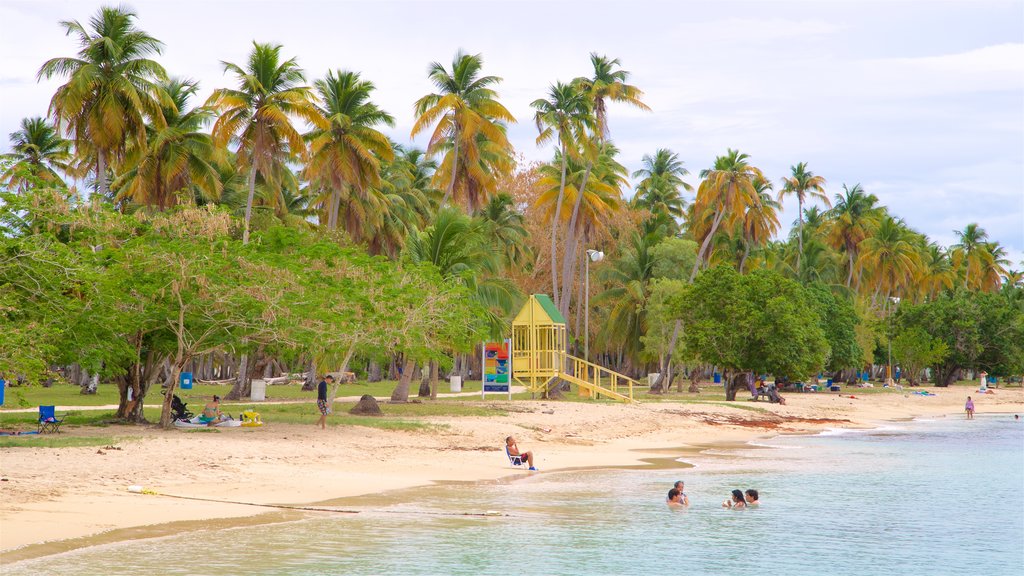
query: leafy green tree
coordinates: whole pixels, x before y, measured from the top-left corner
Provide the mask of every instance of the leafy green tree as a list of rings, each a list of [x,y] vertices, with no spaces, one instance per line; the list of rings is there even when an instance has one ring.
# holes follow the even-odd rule
[[[854,304],[849,298],[838,296],[821,283],[811,283],[806,288],[807,295],[816,305],[821,327],[831,350],[824,368],[832,373],[858,367],[862,364],[863,352],[857,340],[856,330],[859,320]]]
[[[912,387],[918,384],[923,371],[927,367],[941,363],[948,354],[948,347],[946,343],[934,337],[919,326],[913,326],[898,333],[894,338],[892,344],[893,355]]]
[[[40,68],[37,78],[67,77],[68,81],[58,88],[51,100],[49,111],[58,129],[65,128],[73,137],[80,160],[85,160],[86,152],[95,160],[97,190],[102,197],[108,196],[108,170],[120,159],[130,141],[143,148],[146,143],[146,117],[158,130],[164,125],[160,103],[167,100],[155,82],[167,78],[162,66],[147,57],[161,52],[162,43],[135,26],[136,14],[124,8],[102,7],[90,21],[88,29],[77,21],[61,21],[68,35],[75,35],[81,48],[76,57],[60,57],[49,60]]]
[[[693,265],[698,247],[697,243],[689,239],[677,238],[667,238],[650,247],[650,253],[654,260],[652,273],[655,278],[688,279],[688,271]]]

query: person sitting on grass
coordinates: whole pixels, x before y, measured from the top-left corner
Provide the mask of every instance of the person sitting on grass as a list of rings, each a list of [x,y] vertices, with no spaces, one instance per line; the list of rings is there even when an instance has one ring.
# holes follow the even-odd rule
[[[206,404],[202,413],[199,418],[202,423],[212,426],[219,422],[224,418],[219,406],[220,402],[220,396],[214,395],[212,401]]]
[[[514,457],[519,456],[521,460],[525,459],[528,464],[529,470],[536,471],[534,464],[534,455],[532,451],[520,452],[517,446],[514,436],[508,436],[506,439],[506,444],[509,455]]]

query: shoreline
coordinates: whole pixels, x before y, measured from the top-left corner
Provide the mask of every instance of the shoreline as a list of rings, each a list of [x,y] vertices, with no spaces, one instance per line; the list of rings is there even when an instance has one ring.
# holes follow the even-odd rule
[[[808,435],[831,429],[870,429],[893,421],[958,414],[962,391],[954,390],[924,400],[893,392],[859,397],[863,402],[827,395],[789,395],[787,406],[672,402],[652,402],[635,406],[544,401],[513,401],[506,417],[437,417],[428,420],[447,427],[431,433],[337,427],[320,434],[310,425],[272,425],[238,434],[183,434],[179,431],[146,430],[141,440],[125,443],[116,453],[90,448],[20,448],[3,450],[0,490],[0,565],[111,543],[168,536],[182,532],[292,521],[320,512],[299,509],[360,500],[395,500],[401,489],[445,483],[511,482],[528,474],[510,467],[499,447],[504,433],[515,433],[525,449],[537,451],[539,474],[602,469],[657,469],[658,464],[715,449],[741,446],[782,435]],[[41,494],[18,485],[55,474],[31,469],[40,462],[50,462],[55,470],[81,469],[80,481],[65,476]],[[984,413],[1024,413],[1024,389],[984,399]],[[222,462],[199,463],[187,473],[175,473],[168,465],[180,458],[186,468],[200,454],[214,453],[218,448],[228,454]],[[136,484],[175,497],[129,494],[126,486]],[[117,474],[118,465],[135,461],[142,470]]]

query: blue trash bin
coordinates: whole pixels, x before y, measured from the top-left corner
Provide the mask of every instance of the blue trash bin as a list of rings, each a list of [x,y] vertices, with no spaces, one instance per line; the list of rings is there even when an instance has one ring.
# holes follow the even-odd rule
[[[722,378],[720,373],[715,372],[713,375],[713,383],[718,384],[722,383]]]
[[[193,387],[193,380],[192,373],[188,372],[182,372],[180,375],[179,387],[184,390],[191,390]]]
[[[0,380],[0,405],[1,407],[4,403],[5,395],[5,390],[6,384],[5,380],[1,379]]]

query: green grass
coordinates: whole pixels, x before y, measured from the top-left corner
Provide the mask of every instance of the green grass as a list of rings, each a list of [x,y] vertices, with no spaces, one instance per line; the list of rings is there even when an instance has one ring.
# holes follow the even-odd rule
[[[110,446],[127,441],[133,441],[137,438],[125,437],[101,436],[69,436],[48,434],[50,435],[35,435],[12,437],[0,437],[0,448],[62,448],[75,447]]]

